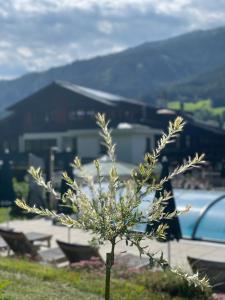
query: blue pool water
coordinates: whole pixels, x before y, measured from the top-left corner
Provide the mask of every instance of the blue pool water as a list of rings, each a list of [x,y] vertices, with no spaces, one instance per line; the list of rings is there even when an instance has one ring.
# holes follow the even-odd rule
[[[223,191],[192,190],[186,190],[178,189],[174,191],[174,196],[176,204],[178,210],[184,209],[187,205],[191,205],[191,210],[186,214],[179,216],[179,219],[183,238],[192,239],[193,237],[193,233],[196,223],[200,219],[199,224],[196,230],[194,238],[196,239],[203,240],[221,242],[225,242],[225,192]],[[152,200],[152,197],[148,196],[148,198],[146,197],[140,207],[143,212],[147,210]],[[207,207],[217,199],[221,199],[213,205],[206,211]],[[142,225],[138,225],[137,229],[144,230],[146,226]]]
[[[174,197],[177,210],[182,210],[190,204],[191,208],[189,212],[180,216],[179,217],[180,225],[181,227],[182,237],[188,239],[194,239],[210,241],[215,242],[221,242],[225,243],[225,191],[218,191],[196,190],[174,189]],[[154,194],[145,197],[142,203],[139,208],[144,214],[146,214],[150,205],[154,198]],[[134,229],[138,231],[145,231],[146,227],[146,224],[138,224]],[[199,225],[196,230],[194,238],[193,236],[193,231],[198,221],[200,217]],[[84,188],[85,192],[90,193],[87,188]],[[107,188],[107,184],[103,184],[103,188]],[[209,205],[212,205],[208,211],[207,209]],[[220,198],[220,201],[216,202],[214,201]],[[214,206],[212,204],[215,202]]]

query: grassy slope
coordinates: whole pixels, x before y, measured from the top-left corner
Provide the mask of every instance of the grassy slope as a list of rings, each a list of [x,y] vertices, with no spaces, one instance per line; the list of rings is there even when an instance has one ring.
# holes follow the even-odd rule
[[[222,67],[214,69],[213,71],[207,72],[191,78],[182,82],[177,83],[173,84],[166,89],[166,96],[170,101],[178,99],[179,100],[188,102],[199,99],[211,98],[214,106],[224,106],[225,102],[224,94],[225,92],[225,64]]]
[[[17,274],[12,272],[6,271],[1,271],[0,281],[4,280],[6,285],[8,283],[8,287],[6,286],[5,291],[0,299],[15,300],[29,300],[33,299],[38,300],[42,300],[46,299],[51,300],[62,299],[66,300],[75,299],[76,294],[76,299],[85,300],[95,300],[100,298],[96,295],[90,294],[87,292],[83,292],[66,283],[62,284],[57,284],[53,281],[44,281],[38,277],[32,276],[32,277],[22,273]]]
[[[86,300],[103,299],[103,289],[104,279],[102,271],[95,272],[91,271],[71,271],[63,269],[57,269],[35,263],[31,263],[26,261],[6,258],[0,258],[0,282],[7,285],[3,290],[2,296],[0,296],[0,300],[26,300],[30,299],[35,300],[60,300],[75,299]],[[158,300],[162,299],[167,300],[173,299],[180,300],[188,299],[197,300],[206,300],[211,298],[193,288],[188,287],[180,280],[173,276],[160,272],[148,272],[141,274],[130,275],[129,273],[120,271],[114,274],[112,284],[112,295],[114,300],[124,299],[129,300],[145,300],[149,299],[154,300]]]
[[[184,103],[184,109],[185,111],[195,113],[196,111],[200,111],[203,110],[208,112],[213,116],[223,115],[225,111],[225,106],[217,107],[213,107],[212,103],[213,102],[209,99],[205,100],[199,100],[195,102]],[[171,109],[178,110],[180,109],[180,102],[178,101],[170,101],[167,106]]]

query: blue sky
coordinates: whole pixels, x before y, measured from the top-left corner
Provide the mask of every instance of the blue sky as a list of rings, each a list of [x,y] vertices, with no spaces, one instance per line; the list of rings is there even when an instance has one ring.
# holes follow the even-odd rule
[[[207,29],[225,25],[225,0],[0,0],[0,78],[4,79],[13,78],[29,72],[46,70],[51,67],[66,64],[78,59],[84,59],[103,54],[120,51],[126,48],[140,44],[146,41],[152,41],[162,39],[197,29]]]

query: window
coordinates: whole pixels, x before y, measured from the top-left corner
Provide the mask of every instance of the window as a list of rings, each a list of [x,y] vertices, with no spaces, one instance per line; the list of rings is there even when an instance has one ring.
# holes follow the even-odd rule
[[[91,117],[95,116],[95,111],[90,111],[92,110],[86,112],[87,116]]]
[[[18,150],[18,140],[16,139],[14,140],[10,140],[8,143],[8,147],[10,152],[17,152]]]
[[[25,116],[25,124],[28,126],[32,125],[32,114],[29,112],[27,112]]]
[[[48,113],[46,111],[45,114],[45,122],[48,123],[50,121],[50,117]]]
[[[154,140],[155,141],[154,145],[155,143],[154,147],[156,148],[158,146],[158,142],[161,138],[163,136],[159,135],[155,135]]]
[[[52,115],[54,122],[59,123],[64,123],[66,121],[67,115],[66,111],[62,110],[58,111],[59,110],[54,110],[56,111],[53,111]]]
[[[57,139],[28,139],[30,140],[25,140],[25,151],[28,152],[44,152],[48,150],[52,147],[57,145],[56,140]]]
[[[70,111],[68,115],[69,120],[74,121],[72,120],[82,119],[86,116],[87,116],[91,117],[95,115],[95,112],[93,111],[86,111],[82,110],[78,110],[76,111]]]
[[[77,113],[77,117],[79,118],[83,118],[85,115],[85,111],[81,110],[78,110]]]
[[[181,148],[181,141],[179,136],[178,135],[175,141],[176,145],[176,148],[179,149]]]
[[[10,152],[18,152],[18,139],[11,139],[7,141],[4,141],[2,142],[0,147],[0,151],[4,152],[7,148],[9,151]]]
[[[68,120],[72,120],[71,121],[76,119],[76,112],[74,111],[70,111],[69,114],[68,118],[70,119]]]
[[[100,155],[104,155],[107,154],[107,150],[105,146],[101,141],[99,146],[100,148],[99,153]]]
[[[185,145],[188,149],[191,145],[191,139],[190,135],[186,135],[185,138]]]
[[[72,152],[75,156],[77,153],[77,138],[73,138],[72,141]]]
[[[147,137],[146,140],[146,144],[145,151],[146,153],[151,151],[152,150],[151,147],[151,138]]]

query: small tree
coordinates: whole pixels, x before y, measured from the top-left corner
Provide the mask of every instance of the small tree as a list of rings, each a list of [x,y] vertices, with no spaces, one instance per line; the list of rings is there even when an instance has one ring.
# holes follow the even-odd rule
[[[124,181],[119,178],[115,164],[115,145],[112,140],[109,122],[105,120],[105,115],[98,113],[96,117],[100,129],[100,133],[109,156],[112,162],[112,167],[109,173],[108,180],[107,191],[103,187],[102,183],[104,179],[101,173],[101,163],[97,160],[94,161],[97,173],[97,184],[94,183],[92,176],[84,172],[80,159],[76,157],[72,166],[79,170],[85,185],[89,187],[92,196],[91,197],[82,190],[82,185],[75,180],[71,179],[65,171],[62,175],[64,179],[70,187],[62,197],[57,193],[50,182],[45,182],[40,169],[30,168],[29,172],[40,186],[44,187],[48,192],[52,193],[54,197],[61,200],[65,203],[70,204],[77,218],[75,218],[62,214],[57,214],[46,209],[33,207],[28,206],[24,200],[16,200],[16,204],[28,212],[38,214],[42,216],[50,216],[55,218],[63,224],[72,227],[80,228],[91,232],[96,235],[99,245],[108,241],[111,245],[111,251],[106,254],[105,299],[110,300],[110,283],[111,269],[114,263],[114,255],[116,244],[123,239],[132,243],[139,251],[140,255],[148,255],[150,266],[159,265],[164,269],[166,268],[186,279],[189,284],[193,284],[202,288],[208,286],[208,282],[206,278],[199,279],[198,274],[190,276],[176,269],[172,269],[164,259],[163,254],[159,257],[155,254],[151,253],[151,249],[143,246],[143,241],[147,239],[151,240],[154,238],[165,238],[165,233],[167,228],[167,224],[160,224],[161,219],[171,218],[187,211],[175,211],[169,214],[164,212],[167,201],[171,199],[171,194],[166,192],[152,202],[148,212],[144,215],[138,208],[142,201],[143,197],[157,190],[161,190],[164,183],[179,174],[196,167],[204,163],[204,155],[196,155],[175,168],[169,175],[158,182],[154,178],[154,169],[161,153],[167,144],[171,143],[183,129],[184,125],[184,121],[181,117],[177,117],[174,122],[169,122],[168,133],[163,133],[162,137],[158,142],[156,149],[151,153],[145,154],[144,160],[132,173],[129,179]],[[133,226],[146,221],[146,217],[149,223],[155,224],[158,222],[158,226],[153,226],[154,229],[149,233],[142,234],[132,231]]]

